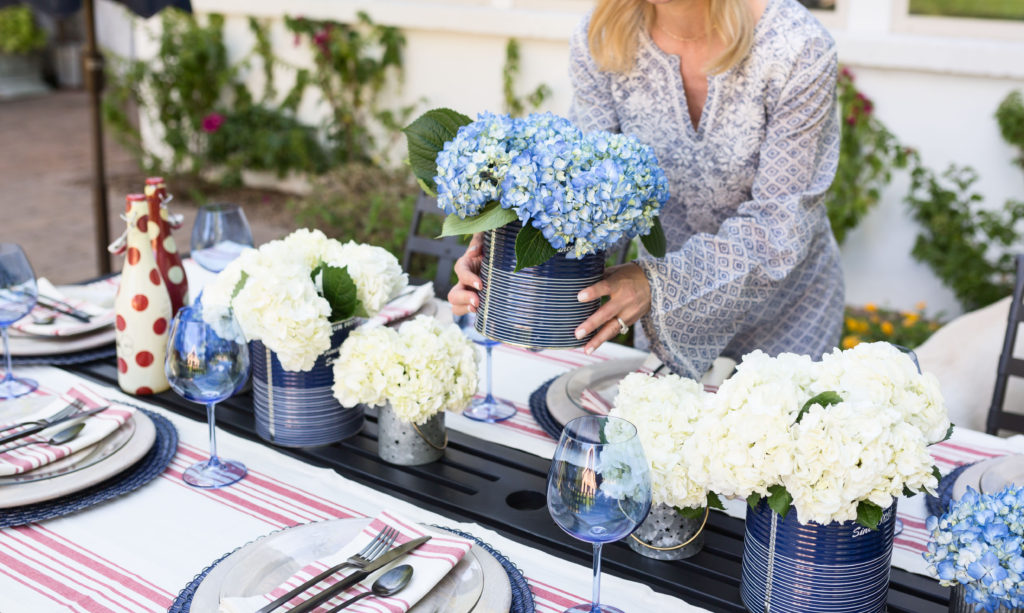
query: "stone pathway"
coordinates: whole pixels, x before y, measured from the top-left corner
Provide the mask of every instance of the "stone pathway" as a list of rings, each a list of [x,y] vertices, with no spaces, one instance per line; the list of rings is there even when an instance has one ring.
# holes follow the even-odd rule
[[[59,284],[82,280],[98,275],[92,206],[92,169],[88,101],[85,92],[57,92],[38,97],[0,101],[0,241],[19,243],[25,250],[37,274]],[[243,205],[258,244],[283,235],[293,228],[286,205],[287,195],[256,190],[218,191],[204,195],[212,200],[231,199]],[[142,190],[145,177],[127,152],[107,136],[106,150],[110,235],[116,238],[124,231],[124,224],[119,217],[123,210],[125,193]],[[185,226],[174,235],[180,248],[187,250],[195,209],[194,199],[188,193],[176,192],[173,183],[169,186],[175,197],[172,211],[186,215]],[[112,270],[119,271],[122,265],[120,258],[112,258]]]

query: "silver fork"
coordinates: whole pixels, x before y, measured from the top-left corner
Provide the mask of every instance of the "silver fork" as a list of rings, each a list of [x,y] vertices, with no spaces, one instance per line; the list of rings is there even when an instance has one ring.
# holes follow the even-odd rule
[[[10,425],[0,429],[0,433],[19,428],[45,425],[63,418],[83,408],[84,404],[81,400],[76,399],[70,404],[51,416],[37,420],[24,422]]]
[[[331,567],[270,603],[259,609],[256,613],[269,613],[276,609],[328,577],[345,568],[362,568],[373,561],[389,549],[398,536],[398,531],[390,526],[386,526],[359,552],[351,556],[345,561]]]

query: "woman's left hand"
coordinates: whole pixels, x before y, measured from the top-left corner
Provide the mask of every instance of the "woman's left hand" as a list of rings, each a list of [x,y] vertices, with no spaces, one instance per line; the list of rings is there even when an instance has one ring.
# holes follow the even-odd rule
[[[609,268],[603,280],[581,291],[578,296],[579,302],[587,302],[609,295],[609,300],[604,304],[575,331],[576,338],[583,338],[592,331],[597,331],[596,335],[586,344],[585,353],[590,354],[605,342],[624,332],[624,328],[633,325],[651,309],[651,294],[650,285],[644,272],[634,261]]]

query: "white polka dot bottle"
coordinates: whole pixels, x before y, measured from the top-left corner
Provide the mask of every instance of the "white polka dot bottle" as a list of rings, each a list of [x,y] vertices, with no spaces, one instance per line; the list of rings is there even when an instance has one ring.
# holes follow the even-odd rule
[[[116,322],[116,339],[119,387],[127,393],[141,395],[158,393],[167,390],[169,386],[164,373],[164,365],[168,330],[171,317],[171,302],[167,288],[157,268],[156,259],[149,240],[149,207],[144,194],[131,194],[127,196],[127,246],[124,265],[115,302]]]
[[[171,302],[171,316],[175,315],[182,306],[188,304],[188,281],[172,233],[173,226],[168,208],[166,204],[169,198],[164,179],[159,177],[151,177],[146,180],[145,193],[148,205],[149,225],[148,231],[158,270],[166,286]]]

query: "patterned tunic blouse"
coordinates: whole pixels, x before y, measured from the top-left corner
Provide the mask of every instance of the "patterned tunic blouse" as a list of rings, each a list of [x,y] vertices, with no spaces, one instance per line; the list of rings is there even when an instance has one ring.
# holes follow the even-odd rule
[[[823,198],[836,172],[839,142],[839,121],[836,104],[837,55],[831,35],[795,0],[771,0],[756,26],[751,53],[740,63],[724,73],[709,76],[707,99],[698,126],[691,125],[677,56],[667,54],[654,43],[647,32],[641,32],[635,67],[629,74],[600,72],[589,54],[586,35],[590,16],[583,20],[571,37],[570,75],[575,93],[570,116],[584,130],[601,129],[625,132],[652,146],[669,180],[671,198],[660,214],[670,251],[663,259],[644,254],[638,262],[651,284],[652,307],[641,323],[654,353],[678,374],[698,379],[719,354],[736,359],[758,348],[770,354],[793,352],[819,357],[838,342],[844,299],[844,286],[838,251],[827,216]]]

